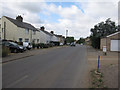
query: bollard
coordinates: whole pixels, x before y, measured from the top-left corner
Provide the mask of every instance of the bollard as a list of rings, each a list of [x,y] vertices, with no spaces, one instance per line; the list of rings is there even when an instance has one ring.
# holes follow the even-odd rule
[[[98,62],[97,71],[99,74],[99,67],[100,55],[98,57]]]

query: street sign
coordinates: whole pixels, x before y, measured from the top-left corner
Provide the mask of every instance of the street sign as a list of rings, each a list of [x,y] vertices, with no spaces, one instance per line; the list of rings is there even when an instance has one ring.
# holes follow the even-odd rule
[[[106,46],[103,46],[103,52],[104,52],[108,51],[106,50]]]

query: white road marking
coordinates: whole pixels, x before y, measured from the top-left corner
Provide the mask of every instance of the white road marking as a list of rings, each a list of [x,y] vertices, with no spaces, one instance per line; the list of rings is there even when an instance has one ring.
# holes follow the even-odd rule
[[[24,76],[16,81],[8,85],[7,88],[9,88],[23,80],[29,76],[27,75]]]

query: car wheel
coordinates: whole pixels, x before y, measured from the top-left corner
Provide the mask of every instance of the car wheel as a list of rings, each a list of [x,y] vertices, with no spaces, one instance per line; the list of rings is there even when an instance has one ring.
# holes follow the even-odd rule
[[[14,49],[14,53],[17,53],[17,49]]]

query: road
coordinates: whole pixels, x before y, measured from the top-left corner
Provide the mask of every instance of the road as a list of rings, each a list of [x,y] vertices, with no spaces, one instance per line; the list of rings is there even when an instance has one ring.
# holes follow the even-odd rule
[[[2,76],[3,80],[3,88],[82,88],[86,87],[85,83],[87,68],[88,67],[87,62],[87,51],[85,46],[82,46],[78,45],[75,47],[66,47],[53,49],[46,51],[46,52],[34,55],[35,56],[28,57],[14,61],[3,64],[2,68],[3,72]]]

